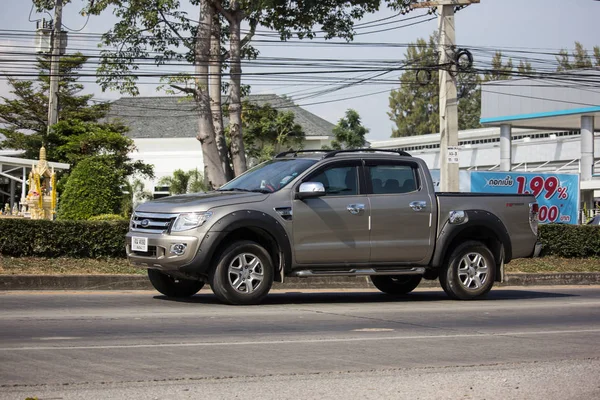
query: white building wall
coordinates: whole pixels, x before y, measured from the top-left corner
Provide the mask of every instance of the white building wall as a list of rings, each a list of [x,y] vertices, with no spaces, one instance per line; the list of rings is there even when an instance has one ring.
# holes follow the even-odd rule
[[[137,148],[136,152],[129,154],[133,160],[140,160],[146,163],[154,166],[155,180],[145,180],[146,190],[152,191],[161,177],[167,176],[171,176],[175,170],[180,169],[187,171],[198,168],[202,172],[204,167],[201,146],[200,142],[194,138],[138,138],[133,140]]]

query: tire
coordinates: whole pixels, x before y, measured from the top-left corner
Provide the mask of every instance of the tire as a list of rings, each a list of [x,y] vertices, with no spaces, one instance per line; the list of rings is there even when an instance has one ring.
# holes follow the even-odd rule
[[[185,279],[175,278],[160,271],[159,270],[149,269],[148,274],[149,279],[155,289],[166,296],[176,298],[182,298],[191,297],[201,290],[205,282]]]
[[[422,279],[422,276],[418,275],[388,275],[384,276],[370,276],[371,280],[374,286],[382,292],[392,295],[404,295],[414,290],[418,286]]]
[[[462,300],[470,300],[484,297],[491,289],[495,281],[496,269],[496,264],[492,253],[483,243],[476,241],[468,241],[459,245],[451,254],[446,264],[440,273],[440,282],[442,287],[450,298]]]
[[[269,253],[260,245],[251,241],[238,241],[225,249],[219,256],[210,278],[211,288],[218,299],[225,303],[235,305],[246,305],[259,304],[267,295],[272,287],[274,276],[273,264]]]

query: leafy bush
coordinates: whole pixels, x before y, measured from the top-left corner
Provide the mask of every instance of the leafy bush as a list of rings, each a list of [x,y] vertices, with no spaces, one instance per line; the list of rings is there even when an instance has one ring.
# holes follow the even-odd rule
[[[86,220],[95,215],[108,214],[119,214],[123,196],[121,189],[124,180],[116,168],[112,166],[110,161],[101,157],[90,157],[79,162],[70,175],[66,183],[64,192],[60,198],[58,214],[58,218],[64,220]]]
[[[125,257],[125,235],[128,230],[128,221],[93,222],[87,221],[58,221],[15,219],[0,219],[0,254],[15,257],[35,256],[42,257],[69,257],[82,258]]]
[[[540,225],[540,230],[539,234],[543,247],[542,255],[552,255],[569,258],[595,257],[600,256],[600,226],[583,225],[549,224],[547,225]]]
[[[88,220],[91,221],[127,221],[127,218],[123,217],[122,215],[112,214],[100,214],[102,215],[97,215],[89,218]]]

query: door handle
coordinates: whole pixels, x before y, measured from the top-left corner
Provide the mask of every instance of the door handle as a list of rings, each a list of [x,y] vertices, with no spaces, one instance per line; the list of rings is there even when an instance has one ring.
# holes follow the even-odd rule
[[[365,205],[363,204],[349,204],[347,207],[347,211],[354,215],[358,215],[361,211],[364,211]]]
[[[427,205],[426,201],[414,201],[409,204],[409,206],[415,211],[422,211]]]

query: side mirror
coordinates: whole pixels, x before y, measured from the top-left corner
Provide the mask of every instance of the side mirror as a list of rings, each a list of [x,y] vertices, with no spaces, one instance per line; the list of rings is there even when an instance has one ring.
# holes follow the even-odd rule
[[[299,190],[296,194],[295,198],[301,200],[310,198],[314,198],[324,196],[326,193],[324,185],[320,182],[305,182],[300,185]]]

